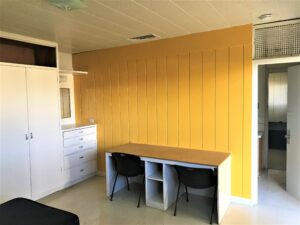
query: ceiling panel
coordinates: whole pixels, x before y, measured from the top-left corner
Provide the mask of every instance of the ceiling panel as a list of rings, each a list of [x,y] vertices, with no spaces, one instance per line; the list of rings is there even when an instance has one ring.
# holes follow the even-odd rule
[[[161,39],[234,26],[252,23],[258,23],[265,22],[258,19],[258,16],[265,13],[273,13],[273,18],[269,21],[274,21],[300,17],[300,0],[181,0],[85,0],[88,7],[80,10],[66,11],[59,9],[52,5],[46,0],[0,0],[0,30],[19,34],[58,42],[61,50],[74,53],[79,52],[125,45],[137,43],[129,40],[130,36],[131,37],[153,33],[161,37]]]
[[[140,0],[135,0],[136,4],[137,4],[146,9],[152,12],[153,14],[158,15],[158,19],[161,20],[165,20],[169,22],[172,26],[177,27],[177,30],[183,31],[185,32],[192,33],[196,31],[203,31],[207,29],[208,28],[205,24],[201,22],[178,6],[178,5],[171,1],[162,1]]]
[[[174,2],[180,7],[192,16],[196,18],[208,27],[209,31],[210,30],[226,27],[229,27],[230,23],[229,25],[228,21],[207,1],[189,1],[175,0],[172,2]]]
[[[149,29],[150,33],[153,33],[167,37],[179,35],[183,32],[189,32],[186,28],[172,22],[169,18],[165,18],[161,16],[156,12],[149,9],[142,4],[138,4],[140,3],[133,1],[127,2],[129,1],[119,0],[120,1],[100,1],[104,4],[108,7],[114,10],[116,13],[125,14],[145,25]],[[141,33],[138,35],[142,35],[146,33]],[[100,0],[95,0],[99,2]]]

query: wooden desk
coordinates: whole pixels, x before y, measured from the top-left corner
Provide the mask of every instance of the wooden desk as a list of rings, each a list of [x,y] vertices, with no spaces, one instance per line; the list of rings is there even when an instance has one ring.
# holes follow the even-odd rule
[[[179,165],[189,167],[218,169],[218,222],[220,223],[230,203],[231,193],[231,158],[229,153],[225,153],[209,151],[197,150],[173,147],[160,146],[140,144],[124,144],[126,145],[117,146],[106,151],[106,174],[107,196],[110,196],[115,175],[115,171],[111,157],[111,153],[116,152],[131,154],[136,155],[141,157],[141,160],[145,162],[146,190],[146,205],[152,207],[164,210],[168,209],[175,201],[176,197],[176,191],[178,183],[177,175],[173,165]],[[115,193],[126,186],[126,181],[119,178],[115,188]]]

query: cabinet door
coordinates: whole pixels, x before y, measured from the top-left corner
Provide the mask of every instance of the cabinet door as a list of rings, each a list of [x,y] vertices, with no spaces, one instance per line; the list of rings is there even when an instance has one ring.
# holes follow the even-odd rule
[[[26,135],[28,135],[28,123],[27,104],[25,68],[9,66],[0,66],[0,202],[8,200],[17,197],[23,197],[30,198],[31,194],[30,185],[30,172],[29,149],[29,140],[27,140]]]
[[[60,139],[60,124],[58,93],[57,70],[34,68],[26,68],[27,80],[28,103],[29,125],[30,138],[30,143],[32,190],[32,195],[33,199],[37,199],[58,190],[62,183],[62,161],[63,161],[61,144]]]

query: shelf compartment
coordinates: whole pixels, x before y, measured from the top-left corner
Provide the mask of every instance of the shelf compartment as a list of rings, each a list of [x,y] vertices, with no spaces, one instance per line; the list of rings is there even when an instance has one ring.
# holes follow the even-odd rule
[[[147,205],[151,207],[160,209],[164,210],[164,200],[163,187],[163,183],[159,181],[148,179],[147,179],[146,183],[147,187],[146,202]]]
[[[154,181],[159,181],[163,182],[163,164],[154,162],[146,162],[146,175],[147,179],[156,180]]]

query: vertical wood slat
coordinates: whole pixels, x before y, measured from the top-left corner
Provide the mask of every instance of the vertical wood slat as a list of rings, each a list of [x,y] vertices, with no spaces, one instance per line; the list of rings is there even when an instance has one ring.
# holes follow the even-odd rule
[[[81,86],[80,77],[78,76],[74,76],[74,92],[75,110],[75,119],[77,123],[82,123],[82,115],[81,111],[82,111],[81,97],[82,89],[81,91]]]
[[[81,96],[80,101],[81,99],[81,121],[83,122],[87,122],[88,120],[88,101],[88,91],[87,80],[87,76],[80,76]]]
[[[185,54],[183,55],[179,55],[179,83],[178,87],[179,97],[178,101],[179,107],[179,122],[178,126],[179,132],[179,146],[182,147],[190,147],[190,105],[190,101],[189,97],[190,89],[189,62],[189,54]]]
[[[104,97],[105,101],[104,114],[104,144],[106,149],[112,147],[112,111],[111,88],[111,78],[110,67],[109,65],[105,65],[103,68],[104,82]]]
[[[134,61],[128,61],[127,64],[128,71],[129,87],[128,85],[129,91],[129,141],[133,143],[137,143],[138,139],[137,140],[138,134],[138,118],[137,99],[137,79],[136,62]]]
[[[111,93],[112,99],[111,97],[112,103],[112,142],[113,146],[119,145],[120,141],[120,102],[119,83],[119,71],[118,64],[116,63],[112,63],[110,67],[111,77]]]
[[[230,69],[229,84],[229,144],[229,148],[232,155],[232,194],[236,196],[242,196],[242,190],[243,160],[243,84],[243,46],[230,47],[230,64],[229,71]]]
[[[157,108],[156,97],[156,59],[154,58],[150,58],[148,59],[147,60],[146,70],[147,76],[147,102],[148,106],[147,107],[148,113],[147,111],[148,119],[148,128],[147,132],[148,138],[148,144],[157,144],[157,113],[156,106]]]
[[[227,47],[222,49],[217,49],[216,52],[216,145],[215,150],[225,152],[229,152],[228,143],[228,123],[229,115],[228,111],[229,97],[229,88],[228,84],[229,80],[229,73],[228,69],[229,65],[229,52]]]
[[[252,184],[250,179],[252,175],[251,168],[251,162],[252,164],[251,156],[251,152],[252,120],[252,45],[245,45],[244,48],[244,91],[243,89],[244,100],[243,131],[243,175],[242,173],[243,181],[243,197],[247,198],[251,198],[251,188]]]
[[[147,106],[147,84],[146,69],[146,65],[145,60],[137,60],[137,67],[136,65],[137,71],[137,86],[138,96],[137,94],[138,104],[138,142],[141,143],[146,143],[148,142],[147,137],[148,124],[147,117],[148,119]]]
[[[158,57],[157,60],[157,79],[156,81],[157,93],[157,143],[160,145],[167,145],[167,120],[168,116],[167,101],[167,83],[166,62],[166,57]]]
[[[120,120],[121,138],[120,143],[122,144],[130,142],[129,141],[129,111],[128,106],[129,108],[128,97],[128,76],[127,65],[126,61],[122,61],[119,65],[119,78],[120,86],[119,84],[120,90]]]
[[[87,110],[86,121],[88,121],[90,117],[91,118],[96,118],[96,111],[95,86],[95,71],[93,70],[89,72],[87,76],[84,76],[88,79],[86,80],[87,84],[87,101],[88,105],[87,106]]]
[[[167,82],[168,92],[167,97],[168,97],[167,101],[168,105],[168,119],[167,117],[168,124],[167,128],[168,138],[168,145],[174,146],[178,146],[178,56],[172,56],[167,56]]]
[[[102,70],[100,69],[95,75],[95,82],[96,102],[96,106],[97,130],[97,141],[98,141],[97,145],[99,150],[98,153],[98,168],[102,171],[103,171],[105,167],[105,163],[104,150],[105,149],[104,142],[104,129],[105,125],[104,120],[104,74]]]
[[[215,84],[216,80],[215,75],[215,50],[208,50],[203,52],[203,148],[206,150],[214,150],[216,145],[215,141],[216,133],[215,115],[216,105],[216,100],[215,96],[216,90]]]
[[[203,111],[202,104],[203,104],[202,99],[203,98],[202,93],[203,89],[202,76],[202,53],[191,53],[190,56],[190,116],[191,142],[191,146],[192,148],[201,149],[203,146],[203,126],[202,115]]]

